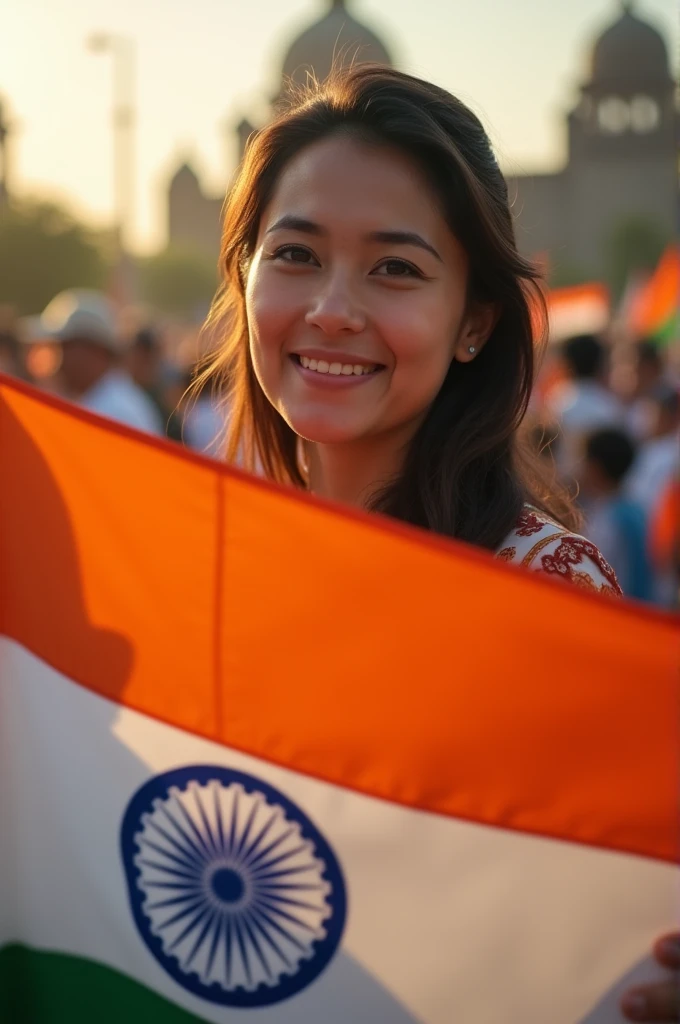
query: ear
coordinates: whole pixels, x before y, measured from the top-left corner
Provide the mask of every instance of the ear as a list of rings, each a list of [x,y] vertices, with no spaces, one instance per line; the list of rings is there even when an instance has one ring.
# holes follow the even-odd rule
[[[500,317],[500,306],[494,303],[477,303],[465,315],[454,349],[454,359],[461,362],[470,362],[478,355],[488,340]]]

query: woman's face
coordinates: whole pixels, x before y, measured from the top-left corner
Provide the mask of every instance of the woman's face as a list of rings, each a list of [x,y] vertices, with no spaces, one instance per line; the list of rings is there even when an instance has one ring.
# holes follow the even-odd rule
[[[351,442],[392,432],[414,433],[437,393],[453,358],[470,359],[469,346],[483,344],[488,317],[466,312],[467,259],[440,212],[435,196],[416,165],[398,151],[337,135],[310,145],[288,164],[261,219],[256,249],[248,273],[246,297],[251,353],[258,380],[270,402],[299,436],[323,444]]]

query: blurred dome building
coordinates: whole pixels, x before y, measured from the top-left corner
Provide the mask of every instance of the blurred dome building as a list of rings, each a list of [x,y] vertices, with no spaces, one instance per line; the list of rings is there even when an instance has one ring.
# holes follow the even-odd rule
[[[603,278],[608,254],[618,233],[627,224],[645,225],[650,235],[671,239],[678,231],[678,174],[677,151],[680,122],[666,44],[661,34],[638,14],[635,3],[623,2],[618,16],[594,41],[588,64],[588,78],[580,87],[578,101],[566,118],[567,158],[564,168],[556,174],[523,175],[507,179],[515,205],[519,245],[526,255],[547,254],[549,265],[582,278]]]
[[[392,57],[382,40],[369,28],[352,16],[346,0],[331,0],[326,13],[295,37],[287,48],[282,62],[278,88],[271,101],[273,110],[283,103],[290,88],[304,85],[311,75],[319,81],[326,79],[333,68],[359,62],[370,62],[392,65]],[[223,198],[204,195],[198,176],[188,163],[184,163],[171,179],[168,195],[168,240],[170,245],[196,249],[216,256],[219,250],[220,216]],[[235,127],[238,158],[242,156],[248,139],[256,127],[244,117]]]
[[[392,65],[393,61],[385,45],[375,33],[354,18],[348,10],[345,0],[331,0],[330,8],[325,15],[302,32],[290,45],[283,60],[281,76],[282,92],[290,85],[297,86],[304,85],[310,72],[319,81],[326,79],[334,67],[347,65],[353,61]]]

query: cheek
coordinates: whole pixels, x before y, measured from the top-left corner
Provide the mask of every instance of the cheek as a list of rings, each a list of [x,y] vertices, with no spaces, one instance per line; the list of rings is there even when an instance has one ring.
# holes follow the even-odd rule
[[[262,269],[253,273],[249,279],[246,291],[246,307],[251,349],[254,361],[271,360],[275,354],[279,354],[289,325],[296,320],[298,312],[294,289],[286,288],[281,280],[274,277]]]
[[[452,308],[452,303],[443,296],[435,296],[427,301],[396,303],[383,319],[385,337],[393,353],[395,363],[394,376],[394,387],[427,396],[428,391],[435,393],[441,385],[451,363],[462,320],[462,308]]]

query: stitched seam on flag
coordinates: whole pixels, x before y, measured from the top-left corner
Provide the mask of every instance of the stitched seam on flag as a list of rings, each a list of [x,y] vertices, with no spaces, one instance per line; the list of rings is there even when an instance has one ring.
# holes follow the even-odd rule
[[[222,729],[223,717],[223,689],[221,682],[223,675],[221,634],[224,598],[226,546],[225,501],[225,493],[224,478],[219,474],[216,479],[216,558],[213,632],[214,710],[214,723],[217,730]]]
[[[676,850],[669,854],[658,851],[654,853],[629,845],[603,840],[587,839],[557,830],[544,830],[457,812],[452,812],[419,802],[412,802],[383,794],[374,789],[339,780],[327,775],[270,756],[236,742],[224,740],[192,726],[178,725],[170,719],[128,701],[115,705],[129,709],[146,718],[198,738],[274,766],[337,788],[389,804],[436,815],[451,820],[460,821],[524,835],[531,835],[595,849],[610,850],[621,854],[638,856],[649,860],[666,862],[676,865],[680,857],[680,838]],[[30,652],[31,656],[47,665],[69,682],[76,685],[109,704],[115,704],[91,686],[71,676],[67,676],[45,659]],[[0,631],[0,636],[4,636],[24,650],[29,650]]]
[[[173,442],[137,431],[123,424],[105,418],[50,394],[40,392],[29,385],[0,373],[0,396],[3,388],[17,392],[38,403],[49,406],[61,413],[114,435],[118,435],[146,447],[150,447],[214,472],[225,482],[230,479],[277,495],[292,503],[299,503],[317,508],[321,513],[359,522],[364,526],[382,533],[392,534],[419,546],[424,546],[472,563],[484,565],[488,571],[503,574],[510,572],[521,573],[526,581],[537,587],[554,587],[562,584],[546,574],[529,570],[520,565],[497,560],[491,552],[475,548],[453,538],[449,538],[381,515],[313,496],[303,491],[254,476],[235,466],[229,465],[191,451]],[[629,599],[621,602],[609,601],[608,607],[618,615],[678,626],[678,616]],[[579,587],[567,588],[571,601],[595,602],[602,609],[603,596]]]

